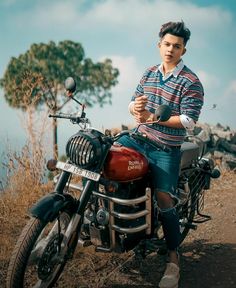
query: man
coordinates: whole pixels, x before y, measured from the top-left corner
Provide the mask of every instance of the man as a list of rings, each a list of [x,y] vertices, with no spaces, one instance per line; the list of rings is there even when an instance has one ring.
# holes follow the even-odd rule
[[[169,105],[172,111],[170,119],[164,122],[159,122],[158,124],[142,125],[138,129],[149,138],[170,148],[169,152],[152,148],[137,142],[133,139],[126,136],[122,137],[119,141],[122,145],[134,148],[145,154],[149,161],[152,174],[154,190],[161,213],[161,218],[163,230],[167,245],[169,257],[165,273],[159,284],[159,288],[174,288],[178,287],[179,275],[179,262],[178,251],[180,232],[178,215],[175,207],[178,202],[177,186],[180,162],[180,147],[184,140],[186,133],[186,129],[193,128],[199,116],[203,102],[203,88],[198,78],[188,67],[184,65],[182,58],[186,51],[186,45],[191,33],[183,22],[169,22],[162,25],[159,34],[160,40],[158,44],[162,61],[161,65],[156,65],[146,70],[138,85],[129,105],[129,110],[136,120],[137,124],[152,122],[156,120],[155,111],[160,104]]]

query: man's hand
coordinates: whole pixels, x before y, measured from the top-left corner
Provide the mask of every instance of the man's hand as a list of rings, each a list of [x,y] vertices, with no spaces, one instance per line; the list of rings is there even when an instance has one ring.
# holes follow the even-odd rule
[[[134,111],[137,112],[143,112],[141,111],[145,110],[145,105],[146,107],[148,97],[144,95],[138,97],[136,97],[134,101]]]
[[[137,123],[143,123],[147,122],[147,121],[150,117],[152,115],[149,111],[145,110],[145,107],[147,103],[147,96],[143,95],[138,97],[136,97],[134,102],[132,114],[133,114],[135,119]]]
[[[150,115],[151,117],[152,115],[149,111],[145,110],[141,111],[143,112],[136,112],[134,113],[134,117],[136,121],[138,124],[141,123],[151,122],[154,120],[150,119]]]

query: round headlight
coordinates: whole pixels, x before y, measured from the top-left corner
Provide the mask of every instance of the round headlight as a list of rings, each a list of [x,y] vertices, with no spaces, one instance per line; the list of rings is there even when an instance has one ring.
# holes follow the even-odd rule
[[[74,164],[83,168],[88,168],[92,166],[94,166],[99,162],[101,154],[102,149],[100,141],[100,137],[102,134],[101,132],[94,130],[90,130],[86,131],[84,130],[80,130],[80,131],[71,137],[68,141],[66,147],[66,152],[67,156],[70,160]]]

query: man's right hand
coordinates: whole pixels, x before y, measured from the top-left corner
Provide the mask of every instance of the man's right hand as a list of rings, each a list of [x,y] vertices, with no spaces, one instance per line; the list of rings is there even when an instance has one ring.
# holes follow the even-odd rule
[[[134,113],[137,112],[141,112],[145,110],[145,105],[146,107],[148,97],[144,95],[141,96],[137,97],[136,96],[134,103]]]
[[[133,106],[132,113],[137,123],[143,123],[147,122],[147,121],[151,115],[151,113],[147,110],[145,108],[147,103],[147,99],[148,97],[144,95],[143,95],[136,98],[135,99]]]

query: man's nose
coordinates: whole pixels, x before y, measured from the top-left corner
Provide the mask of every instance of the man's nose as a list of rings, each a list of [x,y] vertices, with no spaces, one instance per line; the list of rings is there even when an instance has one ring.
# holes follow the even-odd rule
[[[168,50],[168,51],[172,52],[174,48],[174,46],[173,45],[169,45]]]

